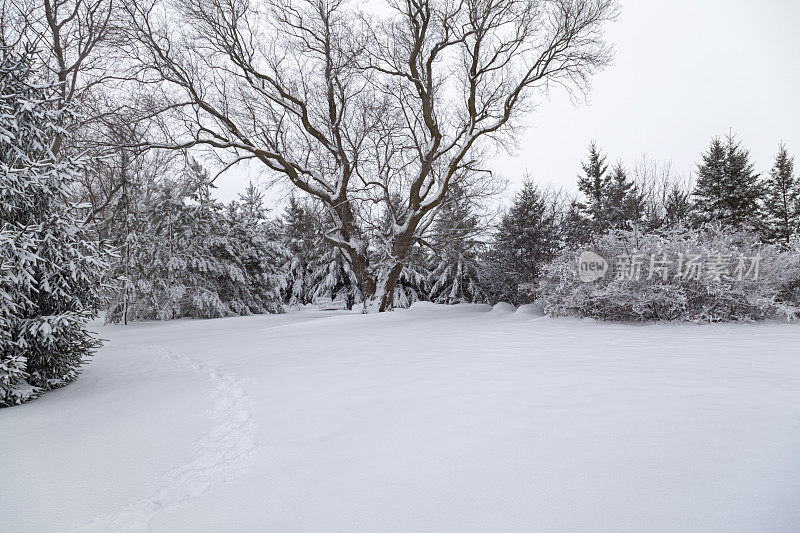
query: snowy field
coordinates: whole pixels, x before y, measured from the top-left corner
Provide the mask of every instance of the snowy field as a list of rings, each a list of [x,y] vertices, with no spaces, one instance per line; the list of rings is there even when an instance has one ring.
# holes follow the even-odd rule
[[[284,315],[98,327],[108,342],[77,382],[31,403],[0,411],[0,514],[3,532],[112,531],[201,532],[205,531],[344,532],[659,531],[800,532],[800,327],[780,324],[736,325],[622,325],[542,318],[500,307],[427,305],[383,315],[307,312]]]

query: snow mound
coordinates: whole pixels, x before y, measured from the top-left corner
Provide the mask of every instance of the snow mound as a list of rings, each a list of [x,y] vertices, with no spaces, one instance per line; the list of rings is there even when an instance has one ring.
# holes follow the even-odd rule
[[[522,305],[517,309],[515,314],[526,317],[541,317],[546,316],[540,304],[536,303],[531,304],[526,304]]]
[[[492,312],[499,313],[515,313],[516,307],[511,304],[504,302],[499,302],[492,307]]]
[[[439,304],[428,302],[419,301],[414,303],[409,307],[409,311],[421,312],[430,312],[456,314],[489,312],[493,309],[491,305],[487,304],[481,304],[463,303],[452,305]]]

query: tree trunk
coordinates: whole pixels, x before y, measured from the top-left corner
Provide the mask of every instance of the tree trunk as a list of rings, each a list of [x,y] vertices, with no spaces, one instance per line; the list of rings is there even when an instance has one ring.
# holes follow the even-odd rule
[[[392,309],[394,289],[401,273],[409,251],[414,241],[414,237],[419,222],[419,218],[414,218],[408,221],[405,231],[394,236],[392,244],[391,255],[395,262],[383,271],[377,287],[380,297],[379,308],[379,312],[384,312]]]
[[[351,267],[356,275],[360,283],[362,292],[362,298],[365,303],[376,294],[377,282],[374,276],[369,271],[369,259],[365,254],[358,253],[352,254],[351,261]]]
[[[391,310],[393,302],[394,289],[404,266],[402,262],[398,261],[386,271],[379,281],[380,297],[379,307],[378,311],[383,312]]]

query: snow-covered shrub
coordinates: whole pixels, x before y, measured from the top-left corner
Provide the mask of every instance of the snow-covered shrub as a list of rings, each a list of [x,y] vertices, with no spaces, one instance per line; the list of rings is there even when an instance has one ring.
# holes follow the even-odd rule
[[[553,315],[587,316],[607,320],[681,320],[704,321],[752,320],[768,318],[800,319],[800,247],[781,247],[761,244],[756,234],[710,226],[701,230],[678,230],[663,234],[616,231],[609,232],[582,248],[566,250],[546,267],[539,285],[542,303],[546,313]],[[579,275],[579,260],[583,252],[592,252],[604,258],[609,268],[605,275],[594,281],[582,281]]]
[[[54,154],[51,148],[58,135],[67,135],[62,126],[69,113],[56,107],[53,86],[37,84],[33,53],[26,50],[20,54],[5,48],[0,59],[0,407],[19,404],[47,390],[65,385],[76,378],[82,365],[100,343],[86,328],[87,322],[96,316],[102,301],[102,280],[107,268],[108,248],[86,237],[76,212],[78,208],[68,198],[84,166],[82,161]]]

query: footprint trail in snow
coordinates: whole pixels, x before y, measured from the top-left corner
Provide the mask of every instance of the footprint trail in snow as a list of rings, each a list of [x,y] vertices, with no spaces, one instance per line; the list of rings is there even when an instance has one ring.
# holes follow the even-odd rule
[[[187,366],[207,377],[212,384],[211,395],[213,403],[210,410],[212,428],[198,441],[193,450],[193,460],[173,469],[154,480],[155,491],[150,497],[128,504],[117,510],[97,518],[93,522],[72,531],[119,531],[130,532],[151,531],[153,519],[161,512],[175,510],[185,502],[201,495],[217,484],[233,480],[242,472],[249,457],[255,449],[254,424],[246,405],[246,398],[235,377],[213,366],[170,351],[143,345],[132,345],[173,361],[180,366]]]

